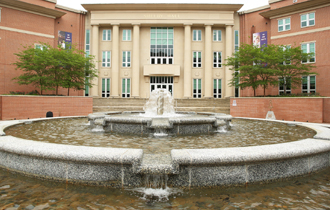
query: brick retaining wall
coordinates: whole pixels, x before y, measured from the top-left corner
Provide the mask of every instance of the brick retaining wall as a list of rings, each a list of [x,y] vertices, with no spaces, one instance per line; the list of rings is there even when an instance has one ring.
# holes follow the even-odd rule
[[[53,112],[53,117],[64,116],[86,116],[93,112],[93,97],[77,97],[55,96],[6,96],[2,95],[4,96],[0,96],[0,120],[22,119],[33,118],[41,118],[46,117],[46,113],[49,111]]]
[[[276,119],[280,120],[293,121],[321,123],[325,122],[330,123],[330,98],[274,98],[270,97],[262,98],[252,98],[231,98],[230,105],[230,114],[234,117],[264,118],[265,118],[268,111],[270,111],[270,106],[272,106]],[[237,106],[232,106],[235,99]]]

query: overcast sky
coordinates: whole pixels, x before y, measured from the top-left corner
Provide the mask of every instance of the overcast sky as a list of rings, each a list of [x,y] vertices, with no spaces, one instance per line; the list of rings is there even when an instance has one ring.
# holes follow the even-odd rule
[[[76,9],[80,10],[84,10],[84,8],[80,5],[82,4],[95,3],[93,4],[104,3],[208,3],[221,4],[225,3],[230,4],[244,4],[244,5],[240,11],[242,11],[247,10],[266,5],[268,5],[268,0],[202,0],[198,1],[186,0],[170,0],[162,1],[146,0],[140,1],[142,0],[121,0],[120,2],[117,0],[57,0],[57,4]]]

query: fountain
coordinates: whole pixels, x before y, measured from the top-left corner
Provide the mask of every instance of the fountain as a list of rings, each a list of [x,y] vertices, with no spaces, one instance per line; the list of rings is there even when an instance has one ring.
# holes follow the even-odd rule
[[[90,122],[91,128],[97,131],[104,130],[104,132],[113,132],[126,134],[149,135],[151,134],[155,136],[180,135],[197,134],[208,134],[216,132],[220,129],[229,130],[232,116],[218,113],[206,113],[184,112],[174,112],[173,99],[170,92],[165,89],[159,89],[153,91],[148,101],[144,107],[144,112],[114,112],[90,114],[88,118]]]
[[[145,183],[155,182],[162,179],[167,186],[188,188],[212,186],[231,186],[270,182],[312,173],[321,170],[330,166],[329,160],[330,152],[330,130],[321,125],[294,122],[289,125],[294,126],[302,126],[318,131],[314,137],[286,143],[258,146],[208,149],[185,149],[179,148],[171,150],[170,154],[146,154],[142,149],[94,147],[58,144],[22,139],[12,136],[0,136],[0,163],[1,167],[27,175],[73,183],[108,186],[119,188],[141,187]],[[157,107],[157,110],[151,111],[147,109],[143,112],[115,112],[90,114],[88,118],[90,122],[90,126],[93,131],[101,131],[107,133],[115,133],[145,136],[168,136],[203,135],[211,135],[224,129],[230,129],[231,115],[215,113],[169,112],[167,106],[167,92],[159,89],[147,104],[153,104],[152,108]],[[15,124],[28,123],[32,124],[36,121],[51,119],[33,119],[20,121],[8,121],[3,123],[2,130]],[[156,138],[159,142],[163,142],[165,138]],[[151,115],[150,112],[157,113],[160,115]]]

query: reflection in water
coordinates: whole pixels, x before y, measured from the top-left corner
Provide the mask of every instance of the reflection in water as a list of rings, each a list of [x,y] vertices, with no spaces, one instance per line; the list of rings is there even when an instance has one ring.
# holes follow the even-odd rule
[[[179,149],[183,148],[192,149],[210,148],[233,147],[241,147],[281,143],[299,140],[300,139],[311,138],[317,133],[304,127],[296,126],[289,126],[282,123],[259,121],[255,121],[232,119],[232,129],[227,132],[221,132],[221,130],[217,133],[209,135],[183,136],[171,136],[158,138],[153,136],[144,137],[135,135],[128,135],[105,133],[92,133],[88,128],[87,119],[66,119],[37,122],[31,124],[15,126],[4,131],[6,134],[26,139],[36,140],[46,142],[76,145],[103,147],[134,148],[143,149],[146,154],[155,153],[159,154],[164,153],[169,154],[171,149]]]
[[[35,207],[49,209],[100,209],[104,210],[115,209],[221,209],[330,209],[330,185],[329,181],[330,177],[330,169],[319,173],[304,177],[292,179],[284,182],[262,185],[253,185],[246,187],[227,188],[195,189],[188,190],[182,189],[173,189],[169,188],[166,192],[157,192],[141,188],[133,189],[114,189],[103,187],[91,187],[75,185],[70,185],[49,181],[41,181],[36,179],[25,177],[0,169],[0,209],[32,209]],[[156,199],[154,195],[158,193],[164,197],[161,199]]]

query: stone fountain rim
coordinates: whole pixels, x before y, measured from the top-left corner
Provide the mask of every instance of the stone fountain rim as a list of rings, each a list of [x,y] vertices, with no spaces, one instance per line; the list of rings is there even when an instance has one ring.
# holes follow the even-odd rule
[[[40,177],[45,177],[61,180],[75,180],[75,182],[89,182],[90,180],[103,183],[107,181],[102,176],[98,177],[97,174],[87,174],[82,164],[90,167],[104,167],[108,164],[114,166],[123,167],[123,165],[130,165],[132,172],[137,172],[143,157],[143,149],[88,147],[39,142],[23,139],[11,136],[0,136],[0,166],[12,170]],[[319,170],[330,166],[329,160],[330,144],[330,125],[322,124],[294,122],[251,118],[237,118],[240,119],[261,120],[278,122],[287,124],[304,126],[314,130],[318,133],[312,138],[286,143],[267,145],[244,147],[208,149],[174,149],[171,151],[172,163],[174,174],[180,173],[179,168],[181,166],[201,167],[210,170],[215,167],[234,167],[238,165],[252,166],[258,164],[266,164],[281,163],[287,161],[300,159],[324,157],[321,155],[326,153],[326,164],[323,160],[315,163],[316,165],[304,172],[304,174],[312,172],[316,168]],[[54,118],[44,118],[24,120],[4,121],[0,125],[0,134],[5,135],[4,130],[8,127],[19,124],[47,120],[69,118],[74,117],[56,117]],[[52,174],[56,165],[61,165],[64,161],[78,166],[73,170],[71,175],[66,174],[62,175]],[[31,165],[22,163],[26,159],[41,166],[45,170],[39,171],[35,169],[30,169]],[[13,155],[18,158],[13,160],[6,158],[9,155]],[[123,180],[121,186],[126,186]],[[47,160],[51,163],[43,163]],[[260,179],[262,182],[266,177]],[[297,176],[294,172],[292,176]]]

